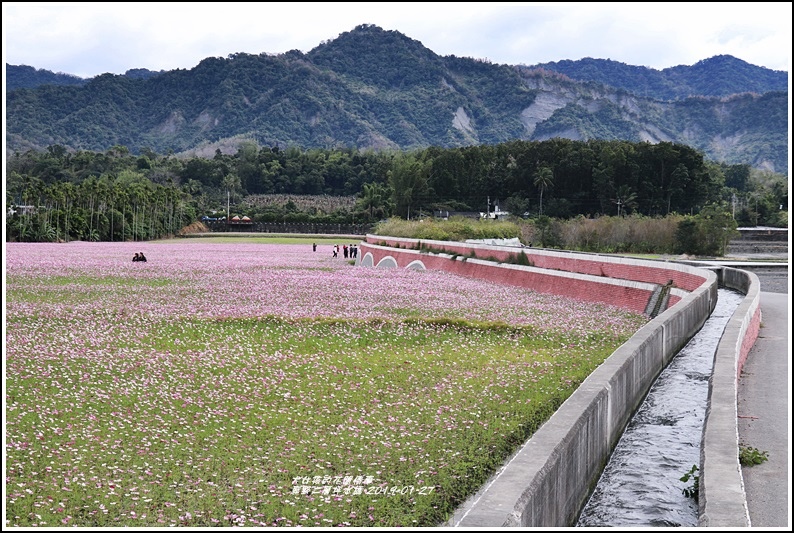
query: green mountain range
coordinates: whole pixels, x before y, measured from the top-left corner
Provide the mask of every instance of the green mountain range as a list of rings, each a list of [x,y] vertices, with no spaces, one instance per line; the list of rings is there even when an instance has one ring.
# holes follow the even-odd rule
[[[740,93],[749,92],[761,94],[773,91],[788,91],[788,73],[751,65],[737,58],[727,55],[718,55],[701,61],[691,66],[677,66],[659,70],[638,66],[633,66],[610,60],[586,58],[576,61],[566,60],[536,65],[539,67],[563,74],[577,81],[591,81],[623,89],[636,95],[661,100],[676,100],[698,96],[725,97]]]
[[[500,65],[477,59],[438,55],[407,35],[363,24],[305,53],[295,50],[278,55],[238,53],[225,58],[209,57],[193,68],[159,72],[137,69],[121,75],[106,74],[87,80],[10,65],[6,66],[7,102],[7,153],[58,145],[71,149],[102,151],[120,144],[137,154],[141,149],[211,156],[217,149],[231,154],[243,140],[252,140],[263,146],[314,148],[411,149],[432,146],[451,147],[554,138],[619,140],[680,143],[699,149],[708,159],[731,164],[742,163],[786,174],[788,153],[788,74],[754,66],[729,56],[718,56],[695,64],[657,71],[606,60],[587,59],[531,66]]]

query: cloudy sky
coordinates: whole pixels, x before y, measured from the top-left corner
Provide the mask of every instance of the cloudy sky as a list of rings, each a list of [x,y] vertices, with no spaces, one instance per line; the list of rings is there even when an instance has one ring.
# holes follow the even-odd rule
[[[89,77],[108,72],[120,74],[131,68],[165,69],[192,68],[209,55],[224,57],[236,52],[278,54],[295,48],[304,52],[361,24],[375,24],[387,30],[395,30],[421,42],[437,54],[489,59],[493,63],[534,65],[538,63],[588,57],[610,59],[633,65],[662,69],[678,65],[690,65],[715,55],[728,54],[758,66],[790,72],[792,41],[792,6],[791,2],[659,3],[551,3],[547,2],[479,3],[290,3],[268,2],[246,3],[31,3],[3,2],[3,62]]]

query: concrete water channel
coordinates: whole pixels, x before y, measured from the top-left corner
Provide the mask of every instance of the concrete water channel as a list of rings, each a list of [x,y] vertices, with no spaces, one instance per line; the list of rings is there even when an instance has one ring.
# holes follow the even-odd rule
[[[688,265],[681,262],[657,261],[550,250],[522,249],[530,265],[510,263],[511,251],[497,245],[426,241],[369,235],[361,245],[362,267],[435,269],[589,301],[596,301],[648,313],[649,305],[666,286],[670,289],[664,311],[654,317],[600,365],[539,429],[483,485],[456,510],[444,526],[463,527],[569,527],[576,524],[618,444],[663,371],[701,331],[709,318],[728,317],[723,333],[715,334],[716,349],[710,352],[713,368],[690,372],[705,388],[700,420],[692,424],[696,436],[691,448],[699,451],[667,470],[675,471],[676,497],[684,487],[679,478],[699,464],[699,505],[691,507],[691,521],[675,518],[657,518],[654,524],[749,525],[737,451],[736,376],[756,340],[761,324],[760,289],[757,275],[725,265]],[[720,288],[738,290],[740,302],[734,312],[716,311]],[[689,417],[659,416],[663,426],[689,425]],[[693,396],[685,394],[679,403],[693,410]],[[654,496],[634,495],[632,499],[659,500]],[[659,481],[651,475],[647,482],[650,487]]]
[[[744,297],[742,293],[720,288],[718,292],[717,304],[699,332],[682,348],[656,380],[616,446],[592,494],[581,513],[577,525],[587,527],[693,527],[698,525],[698,503],[683,493],[684,489],[693,487],[693,477],[687,483],[680,480],[694,465],[700,465],[700,447],[707,404],[708,382],[716,350],[726,325]]]

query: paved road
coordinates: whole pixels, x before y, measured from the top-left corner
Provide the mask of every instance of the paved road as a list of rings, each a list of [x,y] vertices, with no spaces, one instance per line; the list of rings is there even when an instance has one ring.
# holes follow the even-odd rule
[[[752,527],[786,527],[791,531],[790,480],[790,462],[791,400],[790,373],[791,335],[789,317],[791,302],[788,292],[788,274],[782,277],[779,272],[768,276],[758,272],[762,290],[761,299],[762,323],[758,338],[748,357],[739,380],[738,405],[740,443],[768,453],[768,460],[762,464],[744,467],[742,471]]]

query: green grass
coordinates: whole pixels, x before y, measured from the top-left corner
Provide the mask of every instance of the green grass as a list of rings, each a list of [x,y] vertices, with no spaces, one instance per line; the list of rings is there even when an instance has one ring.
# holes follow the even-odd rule
[[[158,289],[175,284],[174,280],[163,278],[132,278],[116,276],[99,277],[65,276],[42,278],[33,286],[28,286],[23,289],[10,288],[6,290],[6,297],[8,301],[19,302],[25,302],[38,305],[47,304],[84,304],[92,302],[107,295],[115,295],[117,291],[130,290],[140,290],[144,288]]]
[[[461,217],[453,217],[449,220],[435,220],[429,218],[425,220],[402,220],[398,218],[391,218],[385,221],[378,223],[372,233],[378,235],[387,235],[393,237],[397,237],[444,241],[463,241],[467,239],[506,238],[520,237],[520,229],[515,223],[502,220],[493,220],[485,221],[468,219]]]
[[[208,235],[203,233],[202,236],[192,236],[186,237],[191,240],[218,243],[245,243],[268,244],[305,244],[309,246],[313,243],[320,245],[328,245],[358,243],[362,241],[365,236],[343,235],[336,236],[322,235],[313,236],[311,235],[300,235],[278,234],[267,235],[259,234],[236,234],[233,236],[228,236],[221,233]],[[153,241],[151,242],[173,242],[169,240]]]
[[[10,477],[20,487],[37,487],[39,498],[27,497],[22,488],[10,490],[7,515],[15,525],[47,524],[88,526],[233,525],[243,510],[263,524],[324,525],[432,526],[441,523],[511,452],[545,421],[589,373],[609,355],[610,349],[580,353],[564,348],[568,339],[540,339],[529,329],[454,321],[407,321],[285,320],[268,317],[261,319],[161,322],[111,346],[93,346],[103,357],[76,355],[57,362],[57,373],[45,377],[33,372],[8,382],[7,399],[14,407],[8,414],[31,410],[31,414],[16,419],[13,434],[42,435],[29,444],[24,462],[14,453],[9,463]],[[358,494],[342,497],[293,495],[296,477],[349,475],[373,478],[362,490],[408,491],[414,494]],[[69,324],[50,323],[38,334],[39,342],[61,337]]]
[[[213,304],[212,293],[186,275],[159,278],[160,271],[135,269],[136,280],[106,275],[102,267],[95,276],[70,275],[61,268],[51,277],[20,269],[7,277],[6,358],[6,526],[11,527],[132,527],[268,525],[307,526],[436,526],[444,522],[562,403],[586,377],[631,334],[619,336],[607,328],[580,337],[502,323],[452,318],[424,319],[417,310],[385,298],[377,299],[388,319],[321,318],[287,319],[276,316],[201,318],[185,302]],[[243,288],[232,284],[234,303]],[[311,494],[319,486],[338,492]],[[226,291],[215,296],[225,305]]]

